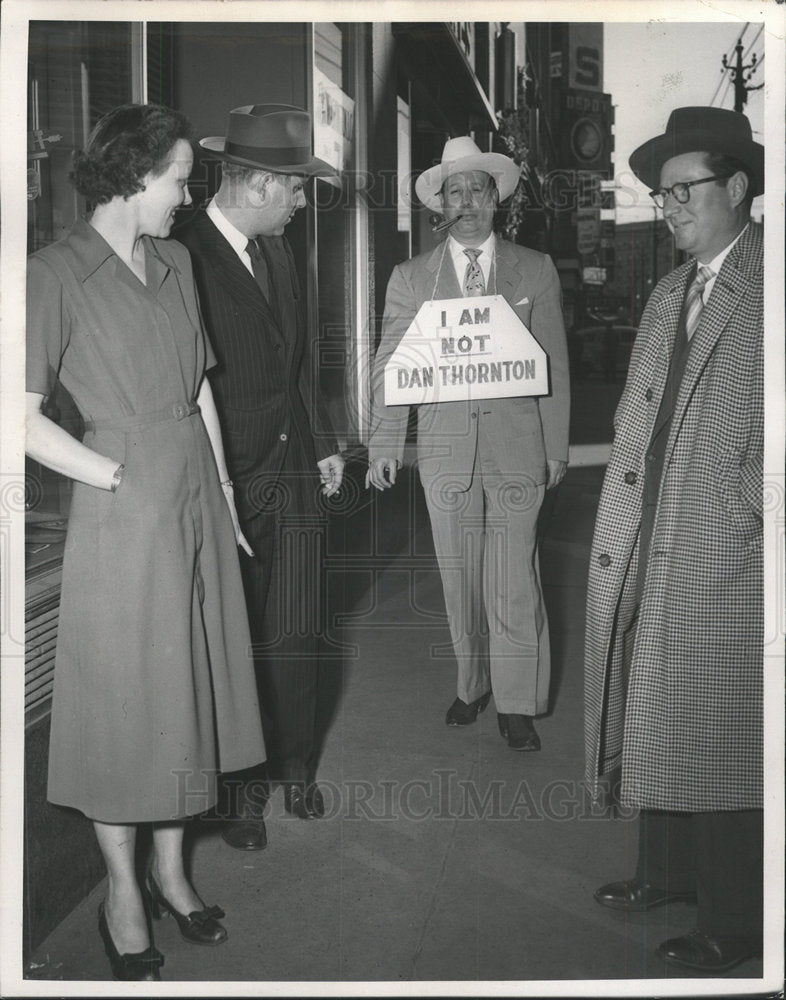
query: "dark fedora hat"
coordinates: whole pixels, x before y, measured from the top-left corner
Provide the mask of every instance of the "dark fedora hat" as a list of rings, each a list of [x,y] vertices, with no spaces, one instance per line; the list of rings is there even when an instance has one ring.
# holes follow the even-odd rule
[[[710,107],[685,107],[676,109],[670,114],[665,133],[645,142],[630,155],[629,164],[634,173],[646,186],[654,189],[659,185],[661,168],[667,160],[685,153],[698,152],[718,153],[739,160],[748,168],[752,176],[753,195],[761,194],[764,189],[764,147],[753,140],[750,123],[745,115],[730,110]]]
[[[313,156],[311,118],[307,111],[293,106],[281,104],[259,104],[239,107],[230,111],[226,137],[212,136],[200,140],[201,147],[214,153],[222,159],[242,166],[273,171],[278,173],[307,176],[337,176],[337,170],[321,159]]]

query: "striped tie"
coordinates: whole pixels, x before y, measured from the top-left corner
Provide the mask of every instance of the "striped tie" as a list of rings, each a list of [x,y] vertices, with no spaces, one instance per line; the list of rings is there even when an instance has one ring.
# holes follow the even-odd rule
[[[704,306],[702,298],[702,293],[706,284],[713,276],[712,270],[705,266],[700,266],[696,276],[687,293],[685,307],[685,326],[687,339],[690,341],[698,325]]]
[[[468,248],[463,251],[470,259],[465,272],[464,281],[464,296],[482,296],[486,294],[485,283],[482,270],[477,261],[477,259],[482,252],[480,249]]]

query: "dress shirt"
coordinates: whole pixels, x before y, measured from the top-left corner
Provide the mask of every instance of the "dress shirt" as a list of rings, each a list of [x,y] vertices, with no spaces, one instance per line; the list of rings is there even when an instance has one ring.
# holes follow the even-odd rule
[[[470,259],[464,252],[467,247],[456,240],[452,235],[448,235],[448,248],[453,261],[460,288],[464,288],[464,279]],[[483,252],[478,256],[477,261],[483,273],[487,294],[491,294],[488,286],[495,246],[495,237],[493,233],[482,243],[475,247]]]
[[[697,262],[699,266],[706,266],[713,272],[713,276],[707,281],[702,292],[702,303],[706,304],[708,301],[715,283],[717,276],[726,257],[736,243],[748,227],[747,223],[746,225],[733,241],[714,258],[709,262],[702,265],[702,262]]]
[[[251,259],[246,249],[250,238],[241,233],[223,214],[216,204],[214,199],[211,199],[206,208],[206,214],[234,249],[242,263],[253,277],[254,275]]]

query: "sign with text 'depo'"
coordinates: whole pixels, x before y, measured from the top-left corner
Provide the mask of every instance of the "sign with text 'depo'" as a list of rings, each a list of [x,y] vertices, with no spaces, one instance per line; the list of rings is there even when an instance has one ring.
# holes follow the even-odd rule
[[[546,395],[548,391],[547,355],[503,296],[496,295],[430,300],[423,304],[385,367],[385,405],[411,405],[505,397]]]

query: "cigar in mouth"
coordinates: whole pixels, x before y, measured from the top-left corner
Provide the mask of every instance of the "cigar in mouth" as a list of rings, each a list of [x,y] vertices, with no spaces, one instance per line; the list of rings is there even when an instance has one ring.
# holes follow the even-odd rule
[[[449,228],[459,221],[464,216],[458,215],[451,219],[439,222],[439,216],[434,215],[430,217],[430,222],[432,226],[432,232],[437,233],[441,232]]]

